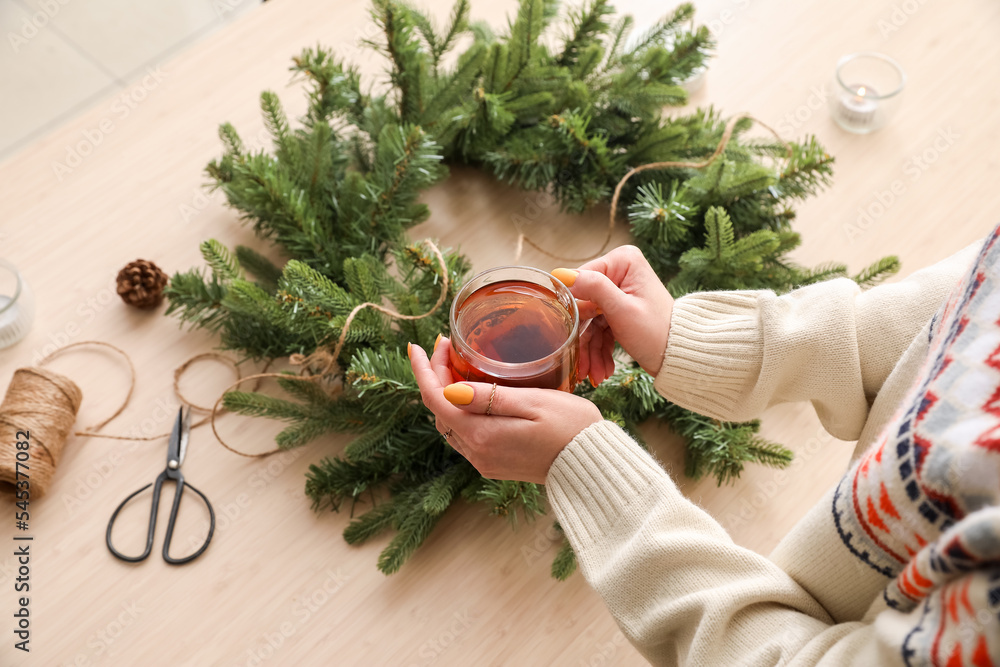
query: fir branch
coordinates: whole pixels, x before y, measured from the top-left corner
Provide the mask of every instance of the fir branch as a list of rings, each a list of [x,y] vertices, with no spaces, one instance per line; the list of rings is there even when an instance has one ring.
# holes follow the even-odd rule
[[[568,539],[564,536],[559,550],[554,558],[551,567],[551,573],[552,577],[560,581],[565,581],[577,570],[577,562],[576,555]]]
[[[427,67],[426,56],[413,34],[413,12],[390,0],[374,0],[373,16],[382,29],[385,39],[384,52],[392,62],[391,81],[394,88],[398,91],[397,110],[400,119],[404,121],[415,121],[421,117],[423,109],[423,85]]]
[[[264,91],[261,95],[261,108],[265,126],[268,131],[272,136],[274,143],[276,155],[279,160],[288,163],[294,162],[298,157],[288,121],[280,101],[276,94],[271,91]]]
[[[390,500],[379,504],[355,519],[344,529],[343,536],[346,542],[353,545],[362,543],[390,529],[392,526],[396,511],[394,502]]]
[[[582,53],[591,47],[597,45],[598,36],[603,34],[609,27],[605,18],[613,13],[613,9],[610,5],[609,0],[591,0],[590,4],[577,11],[571,11],[570,18],[572,25],[572,31],[569,37],[565,40],[562,52],[556,59],[557,64],[564,67],[570,67],[577,63]]]
[[[435,66],[443,54],[450,51],[458,37],[468,29],[469,21],[469,16],[471,8],[468,0],[457,0],[452,9],[448,26],[439,41],[439,50],[435,54]]]
[[[317,126],[327,123],[332,117],[339,116],[350,118],[355,124],[359,124],[368,105],[368,96],[362,93],[360,86],[360,77],[357,69],[343,64],[330,53],[318,47],[304,49],[301,54],[293,59],[292,71],[296,73],[296,79],[304,79],[312,85],[309,94],[309,111],[305,119],[306,125]]]
[[[229,123],[222,123],[219,127],[218,133],[224,147],[225,154],[232,156],[241,156],[245,151],[244,145],[235,128]]]
[[[517,78],[524,72],[531,60],[538,40],[546,22],[546,5],[550,0],[521,0],[516,19],[511,25],[508,43],[510,48],[506,61],[506,65],[500,78],[495,84],[498,88],[493,89],[498,92],[510,90]]]
[[[266,291],[274,291],[277,287],[278,281],[282,272],[272,261],[247,246],[237,245],[235,254],[237,264],[257,279],[257,283]]]
[[[674,9],[672,13],[666,16],[649,29],[632,45],[623,60],[630,61],[640,57],[647,49],[656,45],[677,32],[683,25],[692,21],[695,11],[693,5],[689,3],[683,3]]]
[[[197,269],[182,273],[176,273],[164,290],[164,294],[168,301],[167,315],[176,315],[181,321],[213,331],[218,330],[223,324],[228,313],[221,305],[228,291],[225,285],[213,276],[210,280],[206,280],[202,272]]]
[[[427,538],[443,514],[431,514],[422,509],[431,483],[425,483],[414,489],[400,494],[394,503],[397,510],[394,524],[398,532],[378,557],[377,568],[385,574],[392,574],[398,571],[402,565]]]
[[[432,480],[423,499],[423,510],[429,514],[434,515],[442,514],[450,505],[454,498],[458,496],[461,490],[479,474],[466,460],[463,459]]]
[[[545,514],[542,502],[543,495],[538,485],[529,482],[493,480],[484,478],[472,497],[477,501],[488,501],[491,505],[490,514],[506,518],[513,527],[517,525],[518,508],[526,520],[530,520],[538,515]]]
[[[381,457],[363,461],[349,461],[337,458],[325,458],[318,464],[311,464],[307,473],[307,481],[305,487],[306,495],[313,500],[312,507],[316,512],[325,509],[338,510],[342,502],[348,498],[357,498],[367,491],[380,485],[393,478],[393,461]]]
[[[696,216],[697,210],[684,196],[680,191],[678,182],[674,181],[667,197],[663,195],[662,185],[656,182],[639,187],[637,196],[629,208],[629,219],[635,238],[647,243],[655,243],[665,247],[676,246],[688,237]]]
[[[888,256],[878,260],[864,269],[852,278],[855,282],[864,287],[870,287],[878,284],[899,271],[901,265],[898,256]]]
[[[211,269],[216,280],[222,283],[243,278],[243,271],[236,257],[221,243],[214,239],[208,239],[201,244],[201,254]]]
[[[808,136],[804,143],[791,143],[792,154],[783,169],[773,191],[774,196],[781,199],[803,199],[814,194],[821,188],[829,184],[834,160],[817,141],[814,136]]]

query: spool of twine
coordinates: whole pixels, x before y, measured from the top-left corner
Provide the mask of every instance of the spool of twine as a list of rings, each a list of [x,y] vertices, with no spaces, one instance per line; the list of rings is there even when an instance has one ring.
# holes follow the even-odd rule
[[[47,492],[59,461],[61,460],[66,440],[72,429],[82,401],[82,392],[72,380],[50,370],[38,367],[16,369],[0,408],[0,485],[15,490],[18,481],[28,480],[32,497],[40,497]],[[17,452],[22,451],[16,447],[17,441],[28,442],[28,460],[23,462],[18,477]]]

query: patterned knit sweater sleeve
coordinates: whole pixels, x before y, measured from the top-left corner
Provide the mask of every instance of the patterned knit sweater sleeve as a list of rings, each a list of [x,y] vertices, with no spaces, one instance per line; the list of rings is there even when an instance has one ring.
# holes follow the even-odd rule
[[[931,357],[881,437],[838,486],[833,519],[816,526],[831,535],[836,550],[804,551],[798,558],[819,564],[832,559],[854,559],[856,573],[876,568],[888,583],[863,617],[837,620],[805,587],[772,560],[736,545],[713,518],[685,498],[655,460],[613,423],[601,422],[585,429],[558,456],[546,478],[549,499],[576,552],[582,573],[603,599],[627,638],[654,665],[714,666],[719,665],[1000,665],[1000,385],[1000,243],[994,233],[962,283],[956,277],[932,323]],[[853,349],[826,324],[830,310],[800,294],[790,299],[751,293],[730,293],[711,297],[744,314],[745,326],[720,326],[716,307],[682,308],[675,318],[664,369],[683,368],[671,355],[697,355],[696,364],[716,369],[704,383],[677,370],[671,382],[688,384],[671,395],[714,400],[721,418],[740,418],[749,403],[738,394],[760,388],[767,394],[754,405],[804,398],[828,408],[827,420],[857,419],[843,403],[865,413],[868,392],[876,391],[886,371],[861,368],[877,352],[856,341]],[[858,340],[858,295],[846,285],[811,291],[817,301],[832,303],[834,313],[848,317]],[[817,373],[836,385],[837,378],[814,366],[830,362],[852,377],[841,386],[850,396],[842,399],[802,375]],[[838,586],[850,591],[857,577],[841,567]],[[771,344],[796,361],[769,360]],[[774,332],[791,337],[809,350],[781,344]],[[826,353],[813,330],[820,329],[835,352]]]

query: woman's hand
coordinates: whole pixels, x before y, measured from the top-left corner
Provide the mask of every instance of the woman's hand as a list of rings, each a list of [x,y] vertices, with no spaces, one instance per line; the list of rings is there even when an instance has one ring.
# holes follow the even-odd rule
[[[557,269],[551,273],[566,285],[578,300],[581,320],[594,319],[581,336],[579,377],[589,377],[595,386],[613,374],[615,365],[611,355],[616,340],[645,371],[655,376],[659,372],[666,347],[673,302],[672,298],[639,249],[633,246],[623,246],[581,266],[579,270]]]
[[[492,384],[469,382],[453,383],[448,360],[450,341],[440,337],[430,360],[419,346],[408,346],[408,352],[424,404],[436,415],[436,426],[452,447],[466,458],[486,478],[544,483],[549,469],[560,452],[581,430],[603,419],[598,408],[588,400],[566,392],[545,389],[497,387],[494,394]]]

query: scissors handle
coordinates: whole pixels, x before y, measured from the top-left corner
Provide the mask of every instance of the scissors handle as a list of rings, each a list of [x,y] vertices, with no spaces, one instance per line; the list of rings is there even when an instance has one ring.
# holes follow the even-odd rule
[[[156,521],[161,490],[165,480],[170,479],[177,482],[163,546],[163,558],[167,563],[177,565],[187,563],[202,554],[208,546],[214,533],[215,519],[213,507],[204,494],[190,484],[186,486],[199,495],[209,510],[210,518],[210,525],[207,537],[203,545],[191,555],[178,559],[173,558],[168,554],[181,497],[185,488],[185,482],[179,470],[164,470],[153,483],[146,485],[129,495],[115,510],[109,522],[106,535],[107,546],[114,556],[128,562],[139,562],[150,556],[154,539]],[[130,500],[150,487],[154,486],[146,545],[142,554],[138,556],[128,556],[121,553],[113,546],[111,537],[114,523],[119,513]]]

